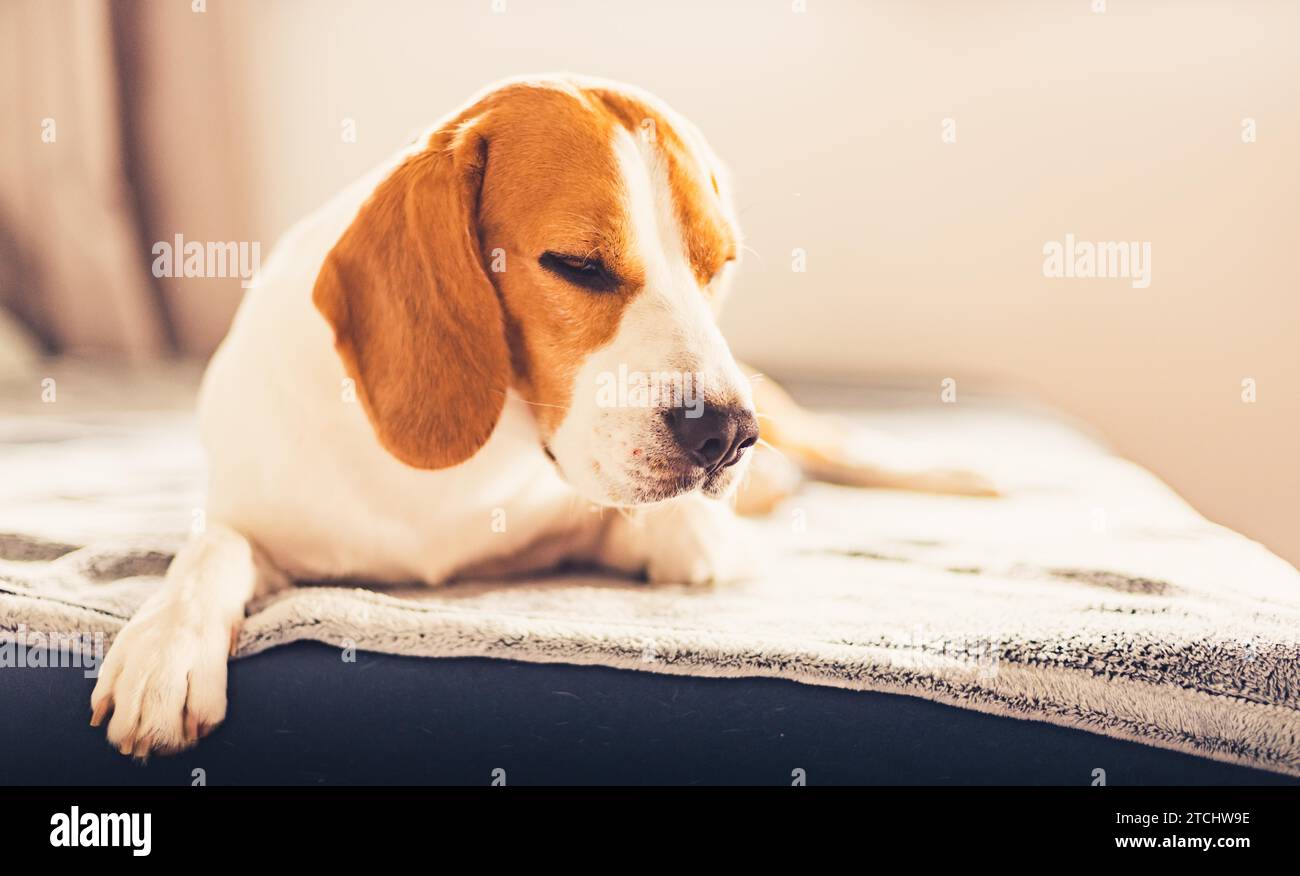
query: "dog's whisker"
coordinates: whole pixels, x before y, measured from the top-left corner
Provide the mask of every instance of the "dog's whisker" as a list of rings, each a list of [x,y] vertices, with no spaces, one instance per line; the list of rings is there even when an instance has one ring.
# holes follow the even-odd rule
[[[532,401],[519,397],[520,400],[529,405],[534,406],[550,408],[562,410],[567,410],[567,406]]]
[[[785,459],[790,460],[789,456],[783,451],[760,437],[756,442],[758,446],[762,446],[776,453]]]
[[[533,401],[526,399],[521,396],[515,395],[518,399],[526,404],[534,406],[553,408],[563,410],[567,410],[566,406]],[[506,396],[507,391],[498,389],[493,391]]]

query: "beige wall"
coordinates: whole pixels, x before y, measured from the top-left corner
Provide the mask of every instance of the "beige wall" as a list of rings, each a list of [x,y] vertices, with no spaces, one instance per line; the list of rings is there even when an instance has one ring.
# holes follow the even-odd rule
[[[1300,3],[1112,1],[1104,15],[1090,12],[1090,2],[868,2],[811,0],[799,15],[787,0],[612,2],[505,0],[505,14],[492,14],[492,2],[317,2],[213,3],[204,20],[178,6],[166,11],[203,51],[167,50],[169,64],[214,63],[210,39],[226,62],[206,68],[207,89],[230,89],[219,131],[237,151],[245,237],[270,242],[292,221],[482,85],[509,74],[567,69],[628,80],[652,89],[698,122],[733,169],[750,248],[727,325],[738,353],[775,373],[924,374],[972,387],[997,381],[1027,391],[1093,423],[1123,452],[1161,474],[1204,512],[1300,562],[1300,460],[1300,291],[1294,263],[1300,238]],[[1128,280],[1046,279],[1041,247],[1069,233],[1081,239],[1150,241],[1152,285],[1136,290]],[[1241,380],[1257,381],[1258,402],[1241,402]],[[807,273],[789,269],[794,248],[807,250]],[[1258,142],[1242,143],[1242,121],[1256,119]],[[956,143],[940,142],[945,117],[956,122]],[[357,143],[342,140],[343,119],[355,119]],[[181,113],[183,94],[166,102]]]

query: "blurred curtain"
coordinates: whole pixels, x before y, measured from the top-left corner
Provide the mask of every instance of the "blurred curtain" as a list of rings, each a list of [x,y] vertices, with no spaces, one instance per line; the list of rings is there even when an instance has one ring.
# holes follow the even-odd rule
[[[0,7],[0,73],[5,82],[3,111],[5,138],[0,143],[0,300],[31,328],[50,351],[90,354],[110,353],[133,359],[147,358],[168,351],[169,339],[145,256],[149,253],[138,226],[134,192],[127,179],[119,105],[119,80],[107,0],[72,2],[9,0]]]
[[[238,65],[232,63],[227,4],[133,0],[3,0],[0,9],[0,235],[0,303],[33,331],[48,352],[144,360],[174,353],[207,354],[219,340],[242,293],[238,278],[157,278],[152,275],[153,244],[182,234],[187,241],[238,241],[247,234],[248,188],[244,185]]]

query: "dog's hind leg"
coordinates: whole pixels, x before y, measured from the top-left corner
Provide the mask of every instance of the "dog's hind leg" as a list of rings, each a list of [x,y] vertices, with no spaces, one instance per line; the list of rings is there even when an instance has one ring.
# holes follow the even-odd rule
[[[152,594],[116,636],[102,664],[91,699],[92,725],[98,726],[112,709],[107,731],[108,741],[121,753],[142,758],[153,752],[170,753],[190,747],[225,718],[227,661],[234,649],[248,599],[276,578],[257,558],[253,545],[237,531],[220,524],[211,524],[176,555],[159,590]]]
[[[855,487],[882,488],[987,497],[998,496],[996,487],[982,475],[968,470],[936,467],[906,467],[864,457],[864,451],[854,446],[870,436],[881,449],[896,440],[851,429],[834,416],[813,412],[797,404],[778,384],[765,377],[754,378],[750,369],[742,367],[751,377],[761,437],[746,481],[737,494],[737,512],[744,514],[764,514],[797,488],[802,477]]]

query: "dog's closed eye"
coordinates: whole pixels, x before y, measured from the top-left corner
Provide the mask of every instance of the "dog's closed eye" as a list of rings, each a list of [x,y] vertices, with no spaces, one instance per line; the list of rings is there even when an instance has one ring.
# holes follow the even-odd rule
[[[621,284],[619,279],[597,258],[569,255],[553,252],[546,252],[539,259],[539,265],[553,274],[571,283],[596,292],[608,292],[616,290]]]

